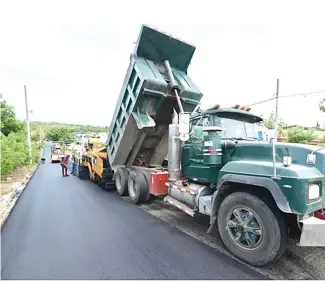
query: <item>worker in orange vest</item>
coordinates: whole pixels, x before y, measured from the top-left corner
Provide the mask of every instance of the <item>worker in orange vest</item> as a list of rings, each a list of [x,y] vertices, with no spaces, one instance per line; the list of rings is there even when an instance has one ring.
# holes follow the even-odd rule
[[[67,155],[61,158],[61,162],[60,164],[62,168],[62,175],[63,177],[68,176],[70,176],[67,173],[67,167],[69,160],[70,155],[68,153]]]

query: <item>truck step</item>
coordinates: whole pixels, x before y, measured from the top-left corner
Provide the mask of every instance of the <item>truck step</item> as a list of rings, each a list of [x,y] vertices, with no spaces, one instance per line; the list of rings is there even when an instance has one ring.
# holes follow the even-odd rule
[[[199,199],[199,212],[202,214],[206,215],[210,215],[211,213],[211,205],[212,196],[210,195],[206,196],[201,196]]]
[[[168,195],[165,198],[164,196],[164,201],[166,201],[173,205],[184,212],[193,217],[194,217],[195,213],[195,211],[194,210],[190,208],[186,205],[182,203]]]

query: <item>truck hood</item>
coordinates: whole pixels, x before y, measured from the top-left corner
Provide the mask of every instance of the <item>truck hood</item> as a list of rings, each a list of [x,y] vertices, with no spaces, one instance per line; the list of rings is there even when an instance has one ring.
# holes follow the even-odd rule
[[[292,159],[292,166],[304,168],[316,168],[323,176],[325,173],[325,149],[319,146],[307,145],[303,144],[285,143],[275,143],[276,153],[276,162],[280,164],[282,163],[284,156],[290,156]],[[270,162],[272,163],[273,159],[272,148],[272,144],[265,142],[257,142],[241,141],[237,143],[230,161],[255,161]],[[307,155],[313,151],[318,150],[316,149],[322,149],[314,153],[316,156],[316,164],[307,164]]]

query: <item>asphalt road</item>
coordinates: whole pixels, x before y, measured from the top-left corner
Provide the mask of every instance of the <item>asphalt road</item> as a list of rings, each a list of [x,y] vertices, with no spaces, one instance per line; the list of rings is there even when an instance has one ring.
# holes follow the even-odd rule
[[[47,164],[40,165],[18,202],[2,232],[1,242],[1,260],[2,266],[1,275],[2,279],[265,279],[265,277],[247,266],[210,247],[151,215],[141,208],[120,198],[114,191],[110,192],[104,191],[89,181],[82,181],[73,176],[62,178],[59,164]],[[46,146],[44,153],[51,150]]]
[[[52,143],[50,142],[46,142],[44,146],[43,151],[42,158],[46,159],[45,160],[45,163],[51,163],[51,149]]]

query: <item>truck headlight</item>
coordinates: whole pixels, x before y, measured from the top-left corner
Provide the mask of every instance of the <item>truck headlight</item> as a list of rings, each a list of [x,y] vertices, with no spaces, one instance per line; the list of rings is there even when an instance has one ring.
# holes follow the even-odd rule
[[[318,184],[313,183],[308,186],[308,200],[310,201],[314,201],[320,197],[320,185]]]

